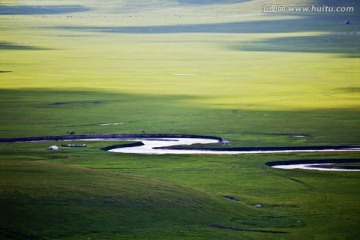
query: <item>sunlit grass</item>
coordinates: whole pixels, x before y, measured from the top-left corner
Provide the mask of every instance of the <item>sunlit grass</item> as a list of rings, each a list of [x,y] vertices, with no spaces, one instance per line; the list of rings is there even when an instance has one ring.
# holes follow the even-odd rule
[[[226,147],[348,145],[359,145],[359,59],[358,34],[359,30],[356,15],[276,14],[261,14],[262,4],[323,4],[323,1],[249,1],[227,4],[187,4],[163,0],[115,1],[17,1],[23,6],[61,5],[78,6],[80,11],[60,14],[0,15],[0,138],[63,135],[70,131],[80,134],[131,133],[166,133],[216,135],[230,141]],[[51,145],[61,145],[61,141],[44,143],[0,144],[0,205],[5,214],[0,214],[0,238],[85,239],[299,239],[357,239],[359,235],[359,181],[357,173],[331,173],[299,170],[289,171],[269,168],[264,164],[269,161],[289,160],[359,158],[358,153],[298,154],[244,156],[147,156],[109,153],[99,149],[116,143],[92,142],[85,148],[62,148],[56,152],[46,150]],[[209,229],[208,224],[217,224],[246,229],[284,231],[288,234],[231,231],[227,229]],[[231,201],[223,196],[234,196],[240,201]],[[350,19],[353,24],[343,25],[344,19]]]
[[[358,93],[348,93],[346,89],[357,88],[359,72],[355,70],[358,63],[357,59],[344,57],[339,54],[317,53],[299,53],[240,51],[230,51],[231,44],[244,45],[245,49],[248,42],[271,38],[272,34],[255,35],[251,34],[199,34],[145,35],[119,35],[108,33],[97,33],[96,37],[83,40],[79,43],[78,37],[69,38],[47,37],[48,42],[33,42],[32,45],[44,47],[51,50],[31,50],[3,51],[5,62],[1,69],[14,71],[2,80],[2,88],[82,89],[129,93],[199,96],[203,97],[201,103],[206,107],[215,106],[219,108],[228,106],[246,109],[293,109],[348,108],[358,107]],[[25,38],[25,42],[33,40]],[[152,61],[155,56],[158,61]]]

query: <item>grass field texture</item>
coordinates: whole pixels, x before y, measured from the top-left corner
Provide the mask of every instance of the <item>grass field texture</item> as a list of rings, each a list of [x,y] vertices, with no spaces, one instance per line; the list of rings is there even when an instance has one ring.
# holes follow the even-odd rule
[[[166,133],[212,135],[226,138],[231,147],[346,145],[359,145],[360,105],[359,59],[360,19],[358,1],[335,2],[322,0],[266,1],[165,0],[139,1],[25,1],[0,1],[0,138],[65,135],[68,130],[81,134],[130,133]],[[320,239],[356,239],[360,237],[359,173],[272,169],[264,164],[269,161],[327,159],[359,159],[359,153],[296,154],[232,156],[145,156],[104,152],[99,149],[116,143],[93,142],[85,149],[63,148],[56,152],[49,152],[46,148],[58,142],[0,144],[0,238],[5,239]],[[347,13],[289,13],[266,13],[261,9],[271,4],[284,4],[288,6],[351,6],[355,11]],[[352,24],[343,24],[348,19]]]

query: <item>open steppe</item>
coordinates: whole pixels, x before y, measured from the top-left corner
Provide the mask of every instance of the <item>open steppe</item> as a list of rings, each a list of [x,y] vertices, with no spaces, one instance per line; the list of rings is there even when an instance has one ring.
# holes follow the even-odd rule
[[[359,63],[360,18],[358,1],[296,0],[291,1],[237,0],[222,1],[210,0],[136,0],[84,0],[46,1],[41,0],[17,1],[7,0],[0,3],[0,138],[12,138],[88,134],[189,134],[221,137],[230,142],[217,148],[359,145],[360,105]],[[106,152],[101,149],[120,142],[87,141],[87,148],[60,147],[59,151],[47,151],[50,145],[62,145],[58,141],[34,143],[0,143],[0,239],[268,239],[358,239],[360,235],[360,180],[358,172],[329,172],[275,169],[265,164],[272,161],[359,160],[358,152],[297,153],[256,155],[140,155]],[[353,7],[353,12],[290,12],[288,6],[318,6]],[[270,6],[286,6],[285,12],[268,12]]]

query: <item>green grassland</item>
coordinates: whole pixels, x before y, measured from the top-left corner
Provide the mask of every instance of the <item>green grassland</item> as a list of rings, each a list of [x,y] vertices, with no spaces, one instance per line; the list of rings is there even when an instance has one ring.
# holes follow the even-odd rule
[[[69,130],[81,134],[130,133],[166,133],[212,135],[227,138],[230,147],[276,146],[358,145],[360,118],[359,74],[360,6],[356,1],[343,1],[336,6],[354,6],[354,13],[262,13],[264,4],[313,5],[335,5],[330,1],[321,0],[267,1],[214,1],[127,0],[87,1],[19,1],[14,4],[0,4],[0,138],[63,135]],[[270,161],[319,159],[359,159],[359,153],[295,154],[219,156],[146,156],[104,152],[101,148],[118,143],[92,142],[85,148],[62,148],[57,152],[48,152],[47,147],[58,142],[49,143],[0,144],[0,239],[296,239],[356,239],[360,237],[359,174],[355,172],[327,172],[272,169],[264,164]],[[233,228],[210,228],[211,224]],[[342,24],[350,19],[351,25]],[[223,197],[232,196],[238,201]]]

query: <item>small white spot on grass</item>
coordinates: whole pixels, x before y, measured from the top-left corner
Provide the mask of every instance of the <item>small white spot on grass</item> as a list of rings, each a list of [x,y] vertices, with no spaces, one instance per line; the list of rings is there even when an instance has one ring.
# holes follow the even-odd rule
[[[52,146],[51,146],[47,149],[53,151],[58,151],[59,150],[58,146],[54,145]]]
[[[306,138],[306,136],[302,135],[293,135],[293,138]]]
[[[107,126],[122,125],[127,123],[125,122],[119,122],[115,123],[101,123],[98,125],[103,126]]]

